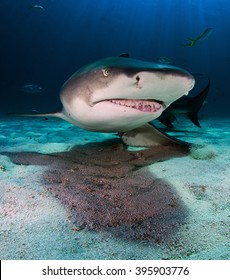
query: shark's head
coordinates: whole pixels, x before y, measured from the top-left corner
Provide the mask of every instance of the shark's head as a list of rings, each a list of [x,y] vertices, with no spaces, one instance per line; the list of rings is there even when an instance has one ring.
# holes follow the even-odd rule
[[[131,130],[159,117],[164,109],[168,107],[173,102],[182,96],[187,95],[194,85],[194,77],[185,70],[173,66],[146,62],[134,59],[122,57],[112,57],[103,59],[91,64],[80,69],[68,79],[62,88],[60,97],[63,105],[63,115],[65,119],[82,128],[93,131],[116,132],[122,132]]]

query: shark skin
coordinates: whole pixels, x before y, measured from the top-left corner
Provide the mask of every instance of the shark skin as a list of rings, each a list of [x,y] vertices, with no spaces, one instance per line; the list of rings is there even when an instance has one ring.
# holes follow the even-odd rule
[[[51,116],[61,118],[79,127],[87,130],[100,132],[119,133],[126,144],[131,145],[145,146],[160,145],[173,142],[171,138],[158,131],[158,129],[148,123],[153,120],[158,118],[166,108],[176,100],[185,95],[193,88],[195,81],[193,76],[188,72],[180,68],[172,66],[148,62],[130,58],[125,56],[119,57],[111,57],[102,59],[81,68],[72,75],[63,85],[60,92],[60,97],[63,107],[61,112],[50,114],[41,114],[38,116]],[[148,132],[148,141],[141,141],[142,129],[137,142],[132,132],[142,127]],[[152,144],[149,138],[153,139]]]

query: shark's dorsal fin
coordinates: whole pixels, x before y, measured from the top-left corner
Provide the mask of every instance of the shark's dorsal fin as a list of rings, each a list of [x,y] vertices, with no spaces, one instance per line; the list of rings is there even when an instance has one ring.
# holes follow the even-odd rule
[[[166,145],[175,144],[190,148],[191,144],[168,135],[162,131],[152,124],[149,123],[130,131],[123,133],[121,137],[123,141],[126,145],[135,146],[151,147],[152,146]]]

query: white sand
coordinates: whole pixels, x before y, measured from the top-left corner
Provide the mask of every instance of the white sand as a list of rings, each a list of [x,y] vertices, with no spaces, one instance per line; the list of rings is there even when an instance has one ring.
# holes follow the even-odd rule
[[[113,181],[117,189],[121,188],[119,184],[131,182],[132,176],[137,183],[136,191],[130,199],[140,209],[134,209],[132,203],[125,209],[126,215],[130,215],[130,222],[134,221],[135,215],[139,216],[133,225],[129,224],[127,229],[125,222],[113,227],[109,225],[107,230],[106,225],[110,223],[109,217],[116,220],[122,209],[106,213],[108,220],[102,217],[102,221],[98,220],[100,226],[89,226],[91,216],[87,216],[87,227],[80,225],[72,218],[85,213],[77,213],[78,204],[71,208],[67,202],[63,203],[62,188],[68,189],[72,187],[70,164],[74,163],[73,154],[69,152],[73,146],[114,138],[113,134],[91,133],[79,129],[61,120],[52,120],[16,118],[0,120],[0,259],[7,259],[230,259],[229,237],[230,221],[230,120],[208,120],[202,122],[203,128],[199,130],[186,120],[187,128],[180,122],[179,129],[187,129],[192,131],[185,134],[184,140],[206,144],[206,148],[198,153],[202,153],[201,158],[211,154],[211,159],[196,159],[198,154],[176,157],[172,157],[164,161],[154,163],[133,171],[127,169],[128,175],[119,181]],[[65,153],[52,162],[39,156],[28,154],[29,165],[16,164],[11,161],[9,155],[4,155],[5,152],[19,153],[19,162],[23,161],[21,152],[37,152],[42,154],[59,153]],[[96,163],[100,157],[100,147],[98,151],[95,155],[87,155],[93,167],[97,163],[100,168],[115,170],[115,166],[119,164],[119,160],[116,156],[116,150],[108,154],[105,167],[103,162]],[[104,180],[109,186],[109,174],[103,174],[101,179],[92,175],[90,179],[90,185],[95,178],[98,201],[103,203],[101,191],[105,184],[99,185],[100,180]],[[54,182],[53,189],[50,178],[51,170],[53,166],[58,174],[62,174],[62,183]],[[158,182],[162,188],[162,210],[158,198],[151,195]],[[84,166],[81,180],[88,179],[87,174],[91,172],[91,166]],[[82,197],[87,194],[87,199],[93,199],[94,192],[83,189]],[[142,199],[146,200],[148,196],[144,196],[145,190],[151,194],[150,200],[146,202],[146,211]],[[151,221],[151,209],[147,209],[147,204],[156,208]],[[72,158],[67,167],[63,164],[70,154]],[[127,193],[132,191],[131,183],[127,187]],[[129,157],[126,165],[134,162]],[[144,186],[139,186],[138,180],[142,180]],[[135,161],[135,166],[139,164],[138,157]],[[52,190],[58,187],[56,195]],[[124,198],[118,193],[118,200]],[[185,132],[179,132],[179,136],[183,136]],[[75,166],[83,166],[78,161]],[[172,212],[167,211],[171,206]],[[136,153],[143,159],[143,155]],[[84,154],[80,160],[84,161]],[[155,183],[152,188],[151,182]],[[124,163],[122,170],[126,167]]]

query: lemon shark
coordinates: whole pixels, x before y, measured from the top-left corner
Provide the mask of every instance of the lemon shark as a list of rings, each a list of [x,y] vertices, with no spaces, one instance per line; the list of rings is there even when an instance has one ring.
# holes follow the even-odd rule
[[[119,57],[110,57],[99,60],[88,65],[84,66],[74,73],[63,85],[60,92],[60,97],[63,107],[61,111],[56,113],[31,115],[34,116],[49,116],[61,118],[77,126],[86,130],[99,132],[118,133],[125,144],[135,146],[145,146],[164,145],[172,142],[181,144],[182,142],[165,134],[149,122],[159,117],[166,108],[176,100],[185,95],[193,88],[195,81],[193,76],[187,71],[175,66],[153,63],[127,57],[125,54]]]

